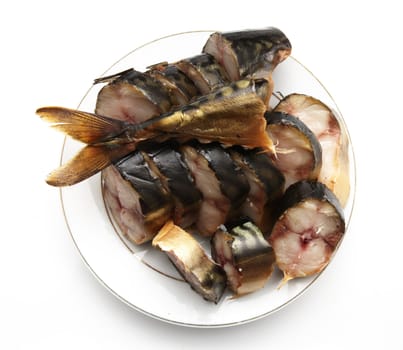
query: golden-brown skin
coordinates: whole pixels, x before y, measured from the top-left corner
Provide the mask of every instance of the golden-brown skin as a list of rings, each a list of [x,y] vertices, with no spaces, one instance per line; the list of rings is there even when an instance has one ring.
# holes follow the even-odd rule
[[[60,107],[44,107],[37,110],[42,119],[51,123],[56,129],[65,133],[75,139],[89,144],[72,159],[49,175],[47,182],[55,186],[63,186],[72,185],[88,178],[134,150],[139,142],[151,139],[162,141],[172,137],[182,141],[193,139],[198,139],[202,141],[217,141],[225,145],[240,145],[247,148],[259,147],[269,152],[273,150],[273,145],[265,130],[266,126],[266,121],[264,117],[265,105],[269,97],[267,93],[268,83],[265,79],[259,80],[242,80],[222,88],[211,94],[204,96],[174,112],[167,113],[139,124],[133,124],[94,114]]]
[[[223,294],[226,284],[226,277],[224,272],[205,252],[195,238],[178,226],[174,225],[172,221],[168,221],[154,238],[151,244],[167,254],[169,258],[181,274],[194,290],[207,300],[217,303]]]

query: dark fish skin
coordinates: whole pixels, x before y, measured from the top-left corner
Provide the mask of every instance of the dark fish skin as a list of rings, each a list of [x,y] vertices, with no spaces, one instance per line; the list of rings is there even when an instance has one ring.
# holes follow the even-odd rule
[[[322,183],[315,181],[307,181],[301,181],[290,186],[284,194],[282,198],[278,203],[275,213],[276,218],[279,218],[288,208],[292,207],[297,204],[310,199],[315,199],[326,202],[330,203],[334,208],[337,213],[340,217],[343,223],[342,231],[344,231],[344,221],[345,223],[344,213],[341,205],[339,201],[333,192],[328,189],[327,186]]]
[[[185,74],[189,77],[198,88],[203,95],[215,90],[229,83],[229,79],[221,65],[218,64],[214,57],[208,54],[202,54],[179,61],[175,65]]]
[[[231,49],[235,59],[238,63],[239,73],[238,79],[251,76],[261,69],[272,71],[276,66],[290,54],[291,50],[291,43],[282,31],[276,28],[271,27],[266,29],[237,31],[233,32],[213,33],[203,48],[203,52],[213,54],[210,46],[213,41],[218,41],[221,45],[225,45]],[[224,63],[217,59],[222,64]]]
[[[125,237],[135,244],[142,244],[152,239],[158,231],[172,216],[173,208],[171,195],[164,188],[157,175],[152,170],[146,161],[145,154],[139,151],[138,150],[105,169],[102,184],[103,194],[106,206]]]
[[[146,205],[150,202],[156,206],[154,210],[160,207],[160,200],[168,201],[167,195],[171,196],[172,204],[172,218],[175,224],[184,227],[188,227],[197,222],[200,207],[203,197],[196,184],[192,174],[182,154],[184,145],[189,146],[189,142],[182,146],[170,141],[161,144],[148,142],[140,145],[139,149],[115,164],[115,167],[122,177],[129,181]],[[216,143],[202,144],[191,141],[190,146],[205,159],[207,169],[210,168],[219,191],[228,203],[228,210],[222,221],[217,222],[217,226],[235,218],[240,214],[241,208],[249,192],[249,184],[241,168],[237,167],[233,161],[228,151]],[[145,215],[148,211],[147,207],[142,209]],[[165,216],[165,211],[160,213]]]
[[[160,180],[152,171],[146,161],[145,156],[142,152],[136,151],[117,162],[114,165],[124,179],[130,182],[142,199],[142,211],[145,216],[150,212],[157,210],[162,207],[171,205],[171,198],[168,192],[164,188]]]
[[[258,150],[252,150],[250,151],[243,151],[242,154],[244,160],[250,167],[254,169],[258,177],[265,185],[270,198],[274,200],[280,196],[283,191],[284,177],[281,173],[273,164],[268,155]]]
[[[214,172],[220,184],[220,187],[224,195],[229,199],[231,206],[229,217],[232,217],[237,214],[240,207],[245,200],[249,192],[250,188],[249,184],[241,168],[236,166],[228,151],[216,143],[212,143],[203,145],[197,149],[207,160],[210,167]]]
[[[262,194],[264,197],[264,206],[262,216],[251,218],[264,233],[269,232],[274,222],[273,217],[272,208],[282,195],[284,191],[285,180],[284,176],[273,163],[268,154],[258,149],[252,150],[248,150],[238,147],[232,147],[230,151],[233,158],[240,167],[253,174],[254,181],[259,182],[259,186],[262,190]]]
[[[178,149],[178,145],[173,142],[167,142],[162,144],[148,143],[143,144],[141,148],[148,156],[161,175],[161,179],[167,189],[171,194],[175,201],[173,219],[175,223],[183,227],[186,227],[194,223],[202,198],[201,194],[195,186],[193,178],[188,167],[182,158],[181,154]]]
[[[193,82],[183,73],[179,70],[177,66],[173,64],[164,63],[160,63],[155,65],[148,67],[149,69],[146,74],[150,75],[161,82],[168,90],[170,94],[171,99],[173,103],[173,107],[181,106],[189,102],[193,98],[201,94]]]
[[[256,225],[249,221],[246,221],[233,227],[227,231],[218,230],[212,239],[212,258],[220,264],[227,273],[227,277],[229,288],[238,296],[250,293],[262,288],[270,277],[274,269],[275,258],[273,250],[265,239],[262,233]]]

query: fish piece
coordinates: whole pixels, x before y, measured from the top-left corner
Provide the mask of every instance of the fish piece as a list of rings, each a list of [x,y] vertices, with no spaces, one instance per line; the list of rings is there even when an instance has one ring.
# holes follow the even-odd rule
[[[347,133],[343,125],[329,107],[319,100],[313,97],[302,94],[290,94],[280,101],[274,109],[275,111],[288,113],[302,120],[316,136],[322,148],[322,166],[318,177],[318,181],[322,182],[331,190],[335,193],[344,208],[346,204],[350,193],[349,160],[348,152],[349,144]]]
[[[57,129],[78,140],[90,144],[73,158],[48,176],[47,183],[56,186],[65,186],[75,184],[93,175],[135,149],[139,142],[152,139],[161,142],[167,139],[175,138],[181,142],[191,139],[197,139],[204,142],[216,141],[226,145],[241,145],[247,148],[261,147],[264,151],[273,152],[273,144],[265,131],[266,123],[264,116],[265,106],[262,100],[267,99],[267,81],[263,80],[243,80],[218,90],[213,93],[202,97],[178,110],[147,120],[139,124],[134,124],[90,113],[59,107],[45,107],[38,109],[37,113],[45,120],[53,124]]]
[[[197,241],[188,233],[178,226],[174,225],[172,221],[168,221],[154,238],[152,244],[167,254],[167,256],[190,286],[206,300],[218,303],[226,287],[226,276],[224,272],[206,253]]]
[[[272,27],[267,29],[238,31],[222,33],[217,32],[212,34],[207,41],[202,52],[212,55],[225,69],[231,81],[236,81],[240,79],[250,77],[271,80],[271,73],[276,66],[290,55],[291,51],[291,44],[285,34],[278,29]]]
[[[147,74],[131,69],[123,72],[102,78],[96,79],[94,83],[108,83],[99,91],[96,104],[95,113],[101,115],[133,123],[138,123],[153,117],[169,111],[172,107],[172,103],[169,90],[158,80]]]
[[[226,271],[228,287],[238,296],[243,295],[259,290],[266,284],[274,269],[275,259],[273,250],[263,236],[258,227],[251,222],[248,221],[234,227],[230,231],[218,230],[213,237],[212,242],[212,258]]]
[[[320,172],[322,163],[322,148],[316,137],[308,127],[298,118],[282,112],[266,112],[267,131],[275,146],[275,154],[272,158],[274,165],[282,172],[285,177],[285,190],[290,185],[300,180],[316,180]]]
[[[269,242],[274,250],[277,266],[285,273],[281,286],[292,278],[309,276],[320,272],[327,266],[345,231],[345,221],[342,208],[336,196],[323,184],[319,182],[303,180],[290,186],[277,206],[277,220],[269,237]]]
[[[188,227],[196,221],[202,200],[202,195],[195,185],[194,180],[187,165],[183,159],[181,153],[179,152],[178,145],[173,142],[162,143],[164,144],[148,143],[141,145],[140,149],[144,151],[150,159],[151,167],[155,172],[160,174],[160,178],[164,186],[174,199],[174,206],[173,219],[176,224],[182,227]]]
[[[196,222],[196,225],[198,233],[204,236],[212,236],[219,226],[226,222],[231,207],[231,203],[228,197],[223,192],[215,173],[210,167],[208,161],[200,151],[200,147],[196,144],[185,144],[180,149],[184,159],[190,170],[194,178],[197,189],[201,192],[203,197]]]
[[[214,57],[208,54],[202,54],[179,61],[175,65],[193,81],[203,96],[229,83],[229,79],[224,69],[217,62]]]
[[[172,64],[165,63],[161,63],[149,67],[148,74],[157,79],[168,89],[170,96],[174,106],[182,106],[186,104],[193,98],[196,96],[200,96],[202,94],[200,92],[193,82],[185,74],[180,71],[176,65]]]
[[[249,193],[250,189],[249,183],[242,169],[235,164],[229,152],[216,143],[211,143],[199,146],[198,151],[204,156],[217,179],[222,193],[230,201],[230,206],[226,221],[230,220],[235,217],[239,216],[241,207]]]
[[[267,154],[263,153],[259,150],[246,150],[236,147],[230,149],[231,156],[237,166],[242,169],[250,185],[250,190],[247,197],[242,206],[241,211],[242,216],[250,218],[264,233],[269,232],[273,222],[272,213],[272,209],[277,201],[282,195],[284,191],[284,185],[285,181],[284,176],[275,166]]]
[[[152,170],[146,162],[144,153],[139,151],[135,151],[116,163],[105,169],[102,183],[105,202],[122,233],[126,237],[132,242],[136,244],[141,244],[150,240],[155,236],[160,228],[172,217],[173,203],[171,196],[164,188],[159,178]]]

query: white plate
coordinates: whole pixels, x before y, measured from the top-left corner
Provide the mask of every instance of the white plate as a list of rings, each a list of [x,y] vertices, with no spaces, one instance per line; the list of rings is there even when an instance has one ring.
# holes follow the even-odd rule
[[[226,294],[217,305],[205,301],[182,281],[163,253],[154,250],[148,245],[136,247],[121,239],[114,227],[105,208],[101,191],[101,178],[99,174],[77,185],[61,189],[62,206],[69,231],[85,263],[104,286],[120,299],[132,307],[152,317],[176,324],[199,327],[224,327],[249,322],[268,315],[287,305],[310,287],[318,276],[291,281],[278,291],[277,287],[282,275],[277,270],[265,288],[252,294],[236,299]],[[166,61],[171,62],[200,53],[203,45],[211,32],[202,31],[176,34],[153,41],[130,52],[106,71],[104,75],[116,73],[131,67],[141,71],[151,64]],[[285,95],[292,92],[298,92],[308,94],[320,99],[341,115],[330,95],[313,74],[297,61],[291,57],[277,67],[274,75],[275,89]],[[93,111],[100,86],[93,86],[80,104],[80,110]],[[354,155],[350,152],[352,190],[345,214],[348,225],[350,219],[353,203],[355,187]],[[82,145],[67,138],[62,153],[62,163],[71,158]]]

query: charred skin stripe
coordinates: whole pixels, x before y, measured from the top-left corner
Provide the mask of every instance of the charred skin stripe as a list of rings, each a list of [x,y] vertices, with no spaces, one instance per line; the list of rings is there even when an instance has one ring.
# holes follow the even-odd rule
[[[179,227],[174,225],[172,221],[168,221],[154,238],[152,244],[167,254],[167,256],[191,287],[205,299],[217,303],[220,299],[226,287],[226,276],[224,272],[206,253],[197,241],[188,233]]]
[[[312,181],[301,181],[289,186],[277,207],[277,220],[269,237],[269,241],[274,250],[277,266],[285,273],[281,286],[292,278],[309,276],[320,272],[326,267],[345,232],[345,221],[341,205],[336,196],[323,183]]]
[[[223,268],[226,273],[229,287],[236,295],[242,295],[250,293],[262,288],[270,277],[274,269],[274,262],[275,262],[273,250],[264,238],[262,233],[257,226],[250,222],[246,222],[234,227],[228,232],[218,230],[214,236],[212,242],[212,256]]]

